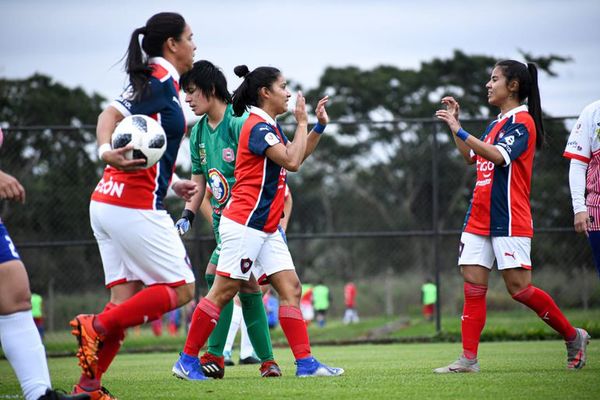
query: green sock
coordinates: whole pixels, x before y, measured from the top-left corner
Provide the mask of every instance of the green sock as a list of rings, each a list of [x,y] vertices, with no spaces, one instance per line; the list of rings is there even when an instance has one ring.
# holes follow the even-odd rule
[[[231,300],[222,308],[218,322],[208,340],[208,352],[215,356],[219,357],[223,356],[223,352],[232,318],[233,310],[233,300]],[[206,274],[205,276],[209,289],[212,287],[216,276],[212,274]]]
[[[242,305],[242,309],[244,320],[246,324],[249,338],[257,355],[262,362],[268,361],[274,359],[270,334],[265,309],[262,300],[262,292],[255,293],[240,293],[239,295]]]

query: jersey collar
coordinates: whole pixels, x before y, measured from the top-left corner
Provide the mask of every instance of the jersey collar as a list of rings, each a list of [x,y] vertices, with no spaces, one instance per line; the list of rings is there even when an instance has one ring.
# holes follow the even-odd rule
[[[179,83],[180,77],[180,76],[175,67],[168,61],[165,58],[161,57],[151,57],[148,61],[149,64],[157,64],[161,66],[166,69],[176,82]]]
[[[274,119],[262,109],[258,107],[255,106],[251,106],[249,112],[257,115],[265,120],[266,122],[275,127],[277,125]]]
[[[500,121],[504,119],[512,117],[514,115],[519,112],[528,112],[528,107],[525,105],[521,105],[510,110],[503,115],[502,114],[498,114],[497,120]]]

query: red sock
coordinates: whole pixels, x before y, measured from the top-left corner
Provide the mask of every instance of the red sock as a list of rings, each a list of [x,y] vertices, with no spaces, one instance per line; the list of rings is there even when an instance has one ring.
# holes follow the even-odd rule
[[[295,359],[301,359],[311,356],[310,343],[306,325],[299,308],[292,306],[281,306],[279,309],[279,321],[282,329],[287,339],[289,345],[294,355]]]
[[[478,347],[480,340],[481,333],[485,325],[486,319],[486,300],[487,286],[477,285],[468,282],[464,282],[464,296],[465,300],[463,310],[461,326],[463,350],[463,354],[466,358],[473,359],[477,357]]]
[[[142,290],[129,299],[108,311],[98,314],[94,320],[94,327],[99,331],[107,335],[115,334],[128,328],[159,318],[165,313],[175,308],[177,304],[177,296],[175,290],[168,286],[164,285],[156,285]]]
[[[121,346],[123,340],[125,336],[125,332],[122,330],[106,336],[102,346],[98,353],[98,371],[96,379],[92,380],[84,374],[81,375],[79,386],[88,390],[95,390],[101,388],[101,378],[104,372],[105,373],[117,354]],[[103,312],[109,311],[117,306],[115,303],[110,302],[106,304]]]
[[[216,305],[206,298],[203,297],[195,309],[193,314],[190,327],[184,348],[183,353],[193,357],[197,357],[201,347],[205,344],[218,322],[221,310]]]
[[[512,298],[524,304],[536,312],[542,320],[560,334],[561,334],[566,341],[574,340],[576,336],[576,331],[558,307],[550,295],[536,287],[530,284],[527,288],[512,296]]]

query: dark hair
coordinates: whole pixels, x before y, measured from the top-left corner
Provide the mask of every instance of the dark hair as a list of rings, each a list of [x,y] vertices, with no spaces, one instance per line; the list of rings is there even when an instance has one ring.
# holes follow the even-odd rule
[[[196,90],[200,90],[207,99],[214,96],[228,105],[233,101],[227,87],[227,83],[226,78],[221,70],[216,66],[210,62],[205,60],[194,62],[192,69],[182,75],[180,81],[182,89],[188,93],[190,86],[195,86]]]
[[[146,53],[148,57],[157,57],[163,55],[163,44],[171,37],[179,40],[187,24],[181,14],[166,12],[153,15],[147,22],[145,26],[135,29],[132,34],[126,55],[125,68],[132,86],[134,97],[141,96],[146,88],[152,71],[143,55],[142,50]],[[144,35],[140,47],[139,34]]]
[[[279,77],[282,73],[277,68],[271,67],[259,67],[250,72],[246,65],[239,65],[234,68],[234,73],[239,77],[243,77],[244,81],[233,93],[233,108],[235,115],[240,116],[246,111],[248,106],[260,106],[259,101],[259,90],[263,87],[269,88]]]
[[[534,121],[536,129],[536,148],[541,147],[544,142],[545,135],[542,118],[542,113],[540,96],[538,82],[538,74],[536,65],[533,63],[527,63],[527,66],[520,62],[513,60],[505,60],[497,63],[496,67],[501,67],[508,84],[515,79],[519,84],[518,99],[521,103],[527,99],[529,111]]]

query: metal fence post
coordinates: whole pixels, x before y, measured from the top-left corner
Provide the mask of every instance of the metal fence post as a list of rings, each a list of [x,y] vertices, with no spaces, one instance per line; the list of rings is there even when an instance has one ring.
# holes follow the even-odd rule
[[[439,216],[439,187],[438,164],[438,150],[437,129],[437,124],[433,122],[432,126],[433,130],[432,143],[432,219],[433,241],[433,252],[435,276],[435,283],[437,292],[435,316],[436,322],[436,333],[441,332],[441,306],[440,283],[439,249],[439,240],[440,236],[438,220]]]

